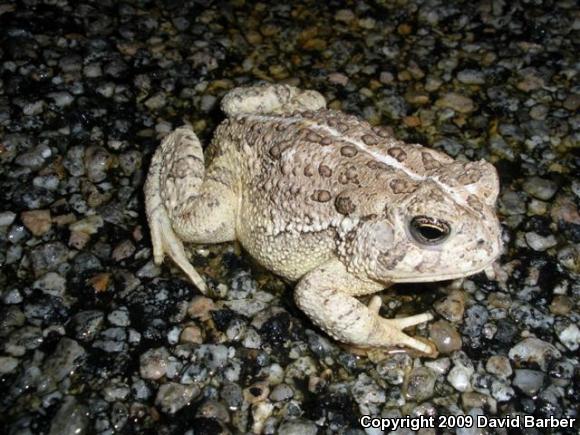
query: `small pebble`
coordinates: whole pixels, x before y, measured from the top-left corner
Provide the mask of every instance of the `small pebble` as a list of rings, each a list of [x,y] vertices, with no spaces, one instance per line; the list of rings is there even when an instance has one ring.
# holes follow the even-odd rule
[[[446,94],[436,101],[436,106],[445,108],[449,108],[457,112],[464,114],[469,113],[475,110],[475,106],[473,100],[466,96],[456,93],[451,92],[451,93]]]
[[[199,407],[195,415],[198,417],[212,418],[220,421],[224,423],[230,423],[230,417],[227,409],[221,402],[214,400],[205,400]]]
[[[557,185],[553,181],[546,179],[538,177],[532,177],[523,182],[523,189],[528,193],[534,197],[544,201],[548,201],[554,196],[557,190]]]
[[[550,361],[561,357],[561,353],[552,344],[534,337],[530,337],[521,341],[509,350],[509,358],[519,365],[534,363],[539,365],[545,371]]]
[[[331,73],[328,77],[328,81],[333,84],[341,85],[342,86],[346,86],[348,83],[348,76],[345,75],[341,73]]]
[[[494,415],[497,411],[496,401],[494,399],[487,395],[475,392],[464,392],[461,396],[461,401],[463,409],[468,411],[473,408],[480,408],[489,410],[490,414]]]
[[[64,107],[68,106],[74,102],[74,97],[68,92],[54,92],[56,93],[52,93],[48,94],[49,97],[53,99],[54,103],[59,107]]]
[[[457,78],[461,83],[473,85],[479,85],[485,83],[485,76],[481,70],[466,69],[458,72]]]
[[[130,326],[130,321],[128,309],[124,307],[113,311],[107,316],[108,321],[113,325],[125,327]]]
[[[525,234],[525,238],[527,245],[535,251],[542,252],[555,246],[558,244],[557,239],[552,235],[542,236],[535,232],[529,232]]]
[[[103,324],[104,318],[104,312],[96,310],[79,311],[72,319],[71,324],[73,327],[75,339],[85,342],[93,341],[99,332]]]
[[[499,204],[499,208],[502,213],[510,216],[524,214],[526,211],[526,206],[525,195],[520,192],[516,192],[511,190],[506,190],[500,197]]]
[[[289,385],[285,384],[280,384],[275,387],[270,394],[269,398],[274,401],[277,402],[283,401],[292,398],[294,394],[293,389]]]
[[[580,107],[580,94],[576,93],[572,93],[574,94],[571,94],[564,100],[563,105],[564,108],[572,112],[576,112]]]
[[[179,339],[181,343],[189,343],[200,344],[203,342],[203,338],[202,333],[199,327],[195,325],[187,325],[182,331]]]
[[[352,393],[353,397],[359,404],[380,403],[384,403],[386,396],[385,391],[370,377],[362,372],[357,378],[352,388]],[[426,384],[430,384],[430,377],[427,373],[425,376],[418,376],[416,381],[420,382],[424,380]]]
[[[153,110],[157,110],[161,108],[166,105],[166,98],[164,94],[160,93],[158,93],[151,97],[146,100],[144,104],[148,109]]]
[[[51,218],[51,214],[49,210],[34,210],[30,211],[22,212],[21,217],[22,221],[26,228],[35,236],[41,236],[49,231],[52,225]]]
[[[108,175],[108,171],[113,165],[113,158],[109,152],[105,148],[98,146],[92,146],[87,148],[84,157],[84,163],[88,179],[93,182],[98,183],[104,181]]]
[[[454,354],[452,358],[454,365],[449,372],[446,378],[455,389],[461,392],[471,391],[471,378],[474,373],[474,369],[473,365],[467,356],[463,352],[459,351]]]
[[[93,215],[86,218],[73,223],[68,226],[70,230],[84,233],[89,234],[93,234],[97,233],[99,229],[104,225],[104,221],[102,217],[98,215]]]
[[[506,380],[493,380],[491,387],[491,393],[494,398],[499,402],[507,402],[511,400],[515,395],[515,391]]]
[[[45,361],[43,365],[44,374],[49,378],[53,379],[55,382],[59,382],[73,373],[84,361],[86,357],[86,350],[74,340],[64,337],[59,342],[55,349]]]
[[[577,351],[580,346],[580,330],[576,324],[570,323],[569,325],[558,332],[558,337],[561,343],[565,345],[569,350],[573,351]]]
[[[5,212],[0,212],[0,227],[5,227],[11,225],[14,221],[16,217],[16,213],[9,211],[3,211]]]
[[[129,240],[125,240],[120,243],[113,249],[112,254],[113,259],[118,262],[130,257],[135,253],[136,249],[134,243]]]
[[[406,396],[409,400],[417,402],[422,402],[432,396],[434,392],[434,388],[437,376],[429,367],[419,367],[412,370],[405,382]]]
[[[541,88],[545,84],[542,78],[537,76],[532,72],[528,70],[523,75],[523,79],[516,83],[516,87],[520,90],[526,92],[530,92]]]
[[[169,364],[169,360],[170,356],[168,352],[165,348],[157,348],[155,349],[151,349],[144,353],[140,358],[140,375],[145,379],[157,380],[166,375]]]
[[[204,321],[211,319],[211,311],[216,309],[214,301],[212,299],[202,296],[198,296],[190,301],[187,311],[188,315],[192,318]]]
[[[529,113],[531,118],[537,120],[541,120],[545,119],[549,111],[548,107],[542,104],[537,104],[531,108]]]
[[[200,391],[198,387],[194,385],[184,385],[171,382],[163,384],[160,386],[155,399],[155,403],[161,410],[163,412],[167,414],[174,414],[185,406],[189,404],[194,397],[198,395]]]
[[[67,396],[51,421],[49,435],[70,435],[85,434],[89,425],[89,411],[86,406],[78,402],[76,396]]]
[[[251,404],[255,404],[264,400],[269,396],[270,390],[267,384],[263,382],[258,382],[243,390],[243,396],[245,401]]]
[[[2,300],[5,304],[9,305],[16,304],[20,304],[23,300],[23,298],[21,292],[17,289],[12,289],[5,291],[2,295]]]
[[[352,10],[348,9],[340,9],[335,13],[334,18],[337,21],[341,21],[347,23],[348,23],[352,21],[356,18],[356,16]]]
[[[39,115],[40,114],[44,111],[45,105],[44,101],[39,100],[35,102],[25,105],[22,111],[24,115],[31,116]]]
[[[515,376],[513,380],[513,385],[519,389],[525,394],[529,396],[534,396],[542,387],[544,383],[545,375],[541,372],[535,370],[521,369],[515,369]]]
[[[53,272],[49,272],[44,275],[33,283],[33,288],[41,291],[46,294],[59,297],[63,296],[66,289],[66,279],[58,273]]]
[[[19,364],[19,360],[16,358],[9,356],[0,356],[0,375],[5,375],[11,373],[17,368]]]
[[[447,373],[449,369],[451,366],[451,360],[447,357],[443,357],[445,358],[439,358],[433,361],[425,361],[425,366],[431,369],[436,373],[439,375]]]
[[[136,276],[140,278],[155,278],[161,274],[161,270],[160,266],[156,264],[153,260],[152,260],[145,263],[141,268],[136,271]]]
[[[502,378],[507,379],[512,373],[512,368],[508,358],[504,356],[495,355],[489,358],[486,363],[486,370],[490,373]]]
[[[450,323],[441,320],[430,324],[429,326],[430,330],[430,338],[435,344],[439,352],[443,354],[451,353],[462,348],[462,343],[461,336],[457,331]]]
[[[446,319],[451,322],[460,322],[463,318],[465,307],[465,299],[462,291],[454,291],[451,293],[442,300],[435,303],[434,308],[436,312]]]
[[[232,383],[226,383],[223,387],[220,393],[220,397],[227,403],[230,408],[236,408],[242,403],[243,399],[242,395],[243,395],[241,387],[239,385]]]
[[[32,262],[32,268],[34,271],[35,276],[39,277],[43,275],[47,272],[54,271],[63,263],[68,259],[69,250],[60,242],[49,242],[34,248],[30,255]]]
[[[314,422],[307,420],[297,419],[283,422],[278,429],[278,433],[288,435],[315,435],[319,433],[318,428]]]
[[[555,295],[549,307],[550,308],[550,312],[556,315],[566,316],[571,312],[573,305],[572,301],[569,296],[563,295]]]
[[[384,84],[391,84],[394,80],[394,76],[391,72],[385,71],[384,71],[380,73],[379,78],[380,82]]]
[[[400,354],[391,356],[381,361],[377,365],[377,371],[381,377],[392,385],[399,385],[403,383],[408,368],[412,363],[411,358],[405,354]]]

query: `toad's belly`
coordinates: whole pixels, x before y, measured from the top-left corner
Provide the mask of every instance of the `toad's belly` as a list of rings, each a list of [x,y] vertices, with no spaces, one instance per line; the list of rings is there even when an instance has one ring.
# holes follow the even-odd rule
[[[258,263],[276,274],[291,280],[296,280],[308,272],[332,258],[335,252],[334,229],[330,228],[321,231],[313,232],[286,231],[275,234],[270,232],[271,226],[242,211],[241,216],[236,227],[236,237],[241,244]]]

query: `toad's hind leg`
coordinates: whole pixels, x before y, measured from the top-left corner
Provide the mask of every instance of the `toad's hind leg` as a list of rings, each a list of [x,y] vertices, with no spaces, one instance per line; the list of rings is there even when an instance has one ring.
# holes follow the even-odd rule
[[[318,92],[311,90],[302,90],[294,86],[279,84],[262,85],[236,88],[227,93],[224,97],[221,104],[222,110],[229,116],[234,116],[244,114],[263,115],[280,114],[290,114],[296,111],[302,112],[310,110],[315,111],[326,107],[326,102],[323,96]]]
[[[207,285],[189,262],[184,249],[183,242],[208,243],[218,243],[235,239],[235,210],[236,198],[227,176],[216,176],[216,170],[206,174],[202,147],[194,132],[188,127],[180,127],[167,136],[154,154],[145,186],[145,196],[147,217],[150,228],[155,263],[160,265],[166,253],[177,264],[200,290],[205,293]]]

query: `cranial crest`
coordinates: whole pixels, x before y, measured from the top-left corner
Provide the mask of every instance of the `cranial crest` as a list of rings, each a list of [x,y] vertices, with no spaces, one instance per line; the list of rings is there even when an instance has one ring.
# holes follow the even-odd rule
[[[489,205],[495,204],[499,191],[499,179],[495,167],[484,160],[474,162],[462,162],[456,161],[440,168],[432,174],[441,182],[461,194],[462,193],[471,194],[476,196]]]

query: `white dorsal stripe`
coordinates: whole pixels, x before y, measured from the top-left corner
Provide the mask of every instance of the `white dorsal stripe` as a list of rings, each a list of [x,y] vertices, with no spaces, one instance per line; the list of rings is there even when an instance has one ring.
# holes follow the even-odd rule
[[[464,188],[456,187],[452,188],[444,183],[440,181],[438,177],[421,175],[411,170],[396,159],[392,157],[375,151],[362,142],[352,137],[343,135],[337,130],[329,126],[316,123],[307,118],[293,116],[287,117],[276,115],[269,115],[243,114],[247,119],[265,122],[275,122],[282,123],[287,125],[301,123],[307,127],[322,133],[324,135],[354,146],[359,150],[374,158],[374,159],[400,171],[410,178],[416,181],[432,181],[442,190],[451,196],[455,202],[477,214],[482,214],[470,206],[461,194],[462,190],[469,194],[474,187]]]

